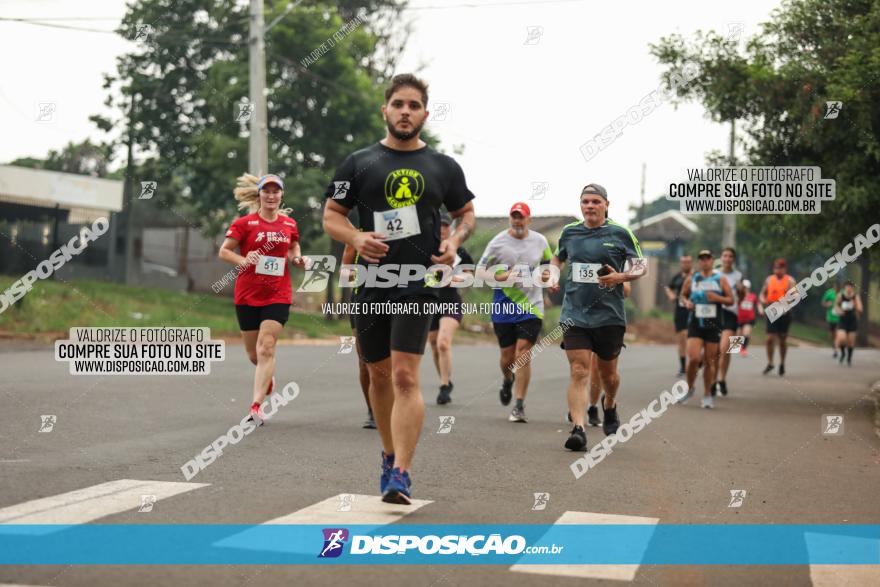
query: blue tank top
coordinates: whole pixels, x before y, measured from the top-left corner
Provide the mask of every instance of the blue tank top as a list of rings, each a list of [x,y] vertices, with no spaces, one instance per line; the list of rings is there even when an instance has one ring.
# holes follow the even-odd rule
[[[705,293],[710,291],[720,295],[724,294],[721,283],[722,276],[720,272],[716,270],[708,277],[703,276],[702,272],[695,272],[691,279],[691,289],[689,298],[694,304],[709,305],[715,306],[715,316],[712,320],[720,319],[721,304],[709,302]],[[691,317],[697,319],[699,327],[703,328],[707,319],[696,317],[696,307],[691,313]]]

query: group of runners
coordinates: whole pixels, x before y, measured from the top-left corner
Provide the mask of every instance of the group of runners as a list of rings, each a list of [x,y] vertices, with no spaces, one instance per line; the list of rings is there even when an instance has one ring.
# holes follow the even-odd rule
[[[400,265],[455,267],[461,263],[474,266],[476,275],[504,283],[494,287],[492,321],[500,349],[500,404],[511,407],[510,422],[526,423],[525,403],[531,374],[531,352],[543,327],[545,293],[564,292],[561,311],[562,343],[569,365],[568,414],[572,427],[564,447],[574,451],[587,450],[585,425],[601,426],[607,436],[618,430],[619,359],[626,329],[624,302],[630,282],[648,273],[637,238],[625,227],[608,218],[609,198],[606,189],[592,182],[578,195],[583,219],[564,227],[554,252],[543,235],[530,229],[531,209],[521,201],[510,207],[509,226],[490,241],[476,265],[463,245],[475,228],[474,197],[456,160],[427,146],[419,136],[428,115],[428,86],[410,73],[392,78],[381,109],[387,130],[385,138],[346,157],[326,188],[323,227],[328,236],[346,245],[342,263],[400,272]],[[427,275],[387,288],[364,283],[354,289],[354,300],[361,304],[381,302],[393,310],[383,313],[359,313],[350,317],[359,359],[359,378],[368,413],[364,428],[377,428],[381,446],[379,488],[384,502],[410,504],[412,492],[410,472],[425,413],[418,368],[429,341],[440,382],[436,403],[443,406],[453,400],[451,344],[462,317],[456,276],[443,287],[433,287]],[[292,302],[290,267],[305,268],[296,223],[281,206],[284,186],[281,177],[244,175],[234,193],[241,207],[250,213],[232,222],[220,251],[220,258],[239,267],[234,302],[248,357],[256,365],[249,417],[260,425],[266,419],[259,406],[274,389],[275,346]],[[682,257],[682,271],[668,288],[678,304],[675,327],[687,334],[679,345],[680,372],[686,372],[690,394],[700,365],[704,365],[705,405],[711,407],[711,389],[727,394],[726,375],[730,362],[718,364],[718,344],[754,323],[755,296],[734,266],[735,251],[724,249],[720,273],[713,269],[713,255],[707,250],[698,254],[698,271],[691,273],[691,259]],[[447,313],[393,311],[395,304],[427,308],[430,302],[449,302]],[[781,285],[769,277],[760,294],[761,303],[772,303]],[[845,293],[834,304],[842,308],[860,308],[857,298]],[[780,374],[784,373],[785,335],[780,336]],[[356,209],[359,227],[348,219]]]
[[[694,393],[694,385],[698,371],[703,370],[704,393],[700,406],[713,409],[716,395],[728,396],[727,378],[733,353],[748,357],[748,347],[757,316],[766,316],[767,348],[767,363],[762,374],[772,373],[777,347],[779,357],[778,374],[784,377],[788,334],[791,323],[791,312],[785,312],[772,320],[765,313],[765,307],[781,300],[798,282],[787,273],[787,262],[780,258],[774,261],[772,274],[766,278],[758,295],[752,291],[751,283],[735,268],[736,252],[731,246],[722,250],[719,269],[714,269],[714,256],[708,249],[698,252],[698,267],[694,272],[692,256],[680,256],[680,268],[665,288],[666,296],[676,304],[674,322],[678,345],[679,377],[686,377],[689,392],[680,402],[685,403]],[[826,319],[830,328],[834,358],[851,363],[858,321],[857,317],[862,313],[862,304],[852,281],[845,281],[843,292],[837,282],[823,294],[822,304],[827,310]],[[741,344],[733,345],[730,338],[735,335],[742,337]]]

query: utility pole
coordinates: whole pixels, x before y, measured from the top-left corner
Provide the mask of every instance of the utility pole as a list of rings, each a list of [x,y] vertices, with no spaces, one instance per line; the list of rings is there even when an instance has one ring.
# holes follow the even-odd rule
[[[639,216],[639,224],[643,227],[643,223],[645,219],[645,193],[646,171],[646,163],[644,162],[642,163],[641,174],[640,201]]]
[[[265,62],[264,23],[263,0],[250,0],[249,73],[249,86],[250,102],[253,107],[250,120],[249,155],[249,172],[259,176],[268,172],[268,141]]]
[[[736,247],[736,215],[732,214],[723,214],[722,237],[722,247]],[[735,151],[735,120],[731,120],[729,150],[729,166],[736,166]]]

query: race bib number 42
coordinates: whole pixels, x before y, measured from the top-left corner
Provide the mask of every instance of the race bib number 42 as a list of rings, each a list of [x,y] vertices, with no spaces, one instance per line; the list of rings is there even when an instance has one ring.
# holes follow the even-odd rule
[[[598,273],[602,266],[601,264],[595,263],[572,263],[572,280],[579,283],[598,283]]]
[[[283,276],[285,268],[285,258],[266,256],[260,256],[259,261],[255,269],[256,274],[279,276]]]
[[[374,225],[375,231],[385,235],[387,241],[396,240],[420,234],[420,227],[416,207],[412,205],[381,212],[374,212]]]

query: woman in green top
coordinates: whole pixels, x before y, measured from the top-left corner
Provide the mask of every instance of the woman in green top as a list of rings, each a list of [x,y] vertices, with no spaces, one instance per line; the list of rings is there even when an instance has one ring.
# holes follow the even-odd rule
[[[822,305],[826,309],[826,320],[829,326],[831,341],[834,352],[833,357],[837,358],[836,332],[839,320],[839,316],[835,312],[835,305],[840,286],[838,282],[834,282],[833,286],[826,290],[822,299]]]

